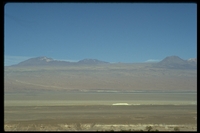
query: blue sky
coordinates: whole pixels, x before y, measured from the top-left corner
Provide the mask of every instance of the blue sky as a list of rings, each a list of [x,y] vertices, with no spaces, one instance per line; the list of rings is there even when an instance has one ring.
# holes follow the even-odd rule
[[[11,65],[32,57],[45,56],[55,59],[74,61],[76,61],[87,58],[97,59],[110,62],[124,62],[128,63],[139,62],[143,62],[152,60],[161,60],[167,56],[176,55],[183,59],[196,58],[197,54],[197,5],[193,3],[111,3],[7,3],[4,8],[4,65]]]

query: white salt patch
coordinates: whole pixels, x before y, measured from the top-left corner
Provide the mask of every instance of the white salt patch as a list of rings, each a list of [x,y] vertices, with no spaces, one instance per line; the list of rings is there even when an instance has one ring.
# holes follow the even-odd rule
[[[114,105],[131,105],[127,103],[113,103],[115,104],[111,104]]]

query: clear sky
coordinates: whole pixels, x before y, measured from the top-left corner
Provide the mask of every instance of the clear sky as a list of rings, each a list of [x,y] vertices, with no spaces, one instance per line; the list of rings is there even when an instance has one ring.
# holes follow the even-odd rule
[[[183,59],[196,58],[197,56],[197,5],[194,3],[115,3],[7,3],[4,8],[4,53],[5,65],[11,65],[32,57],[45,56],[55,59],[74,61],[76,61],[87,58],[97,59],[109,62],[124,62],[128,63],[161,60],[167,56],[176,55]]]

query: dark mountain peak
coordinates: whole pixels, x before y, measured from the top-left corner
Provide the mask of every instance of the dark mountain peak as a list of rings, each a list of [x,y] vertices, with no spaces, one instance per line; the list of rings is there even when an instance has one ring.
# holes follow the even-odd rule
[[[189,61],[181,59],[180,57],[176,56],[169,56],[163,59],[163,60],[155,64],[156,67],[158,67],[172,69],[192,69],[196,68],[196,65],[194,63],[190,63]]]
[[[165,58],[159,63],[177,63],[175,64],[180,63],[185,63],[185,60],[184,60],[177,56],[169,56]]]

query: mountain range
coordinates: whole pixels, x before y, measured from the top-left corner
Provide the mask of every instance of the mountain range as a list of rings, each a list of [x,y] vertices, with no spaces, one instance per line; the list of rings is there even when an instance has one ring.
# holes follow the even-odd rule
[[[76,65],[93,65],[106,64],[110,64],[109,62],[97,60],[98,59],[84,59],[77,62],[62,61],[56,60],[53,59],[48,57],[42,56],[41,57],[31,58],[29,59],[12,66],[18,66],[16,67],[25,66],[59,66]],[[169,56],[165,58],[162,61],[154,63],[150,63],[152,64],[152,67],[160,68],[177,69],[196,69],[197,67],[197,58],[191,58],[187,60],[184,60],[177,56]]]
[[[102,61],[95,59],[84,59],[77,62],[73,62],[65,61],[55,60],[51,58],[44,56],[40,56],[42,57],[31,58],[27,60],[21,62],[15,65],[11,65],[14,66],[58,66],[73,65],[89,65],[102,64],[106,64],[109,62]]]

